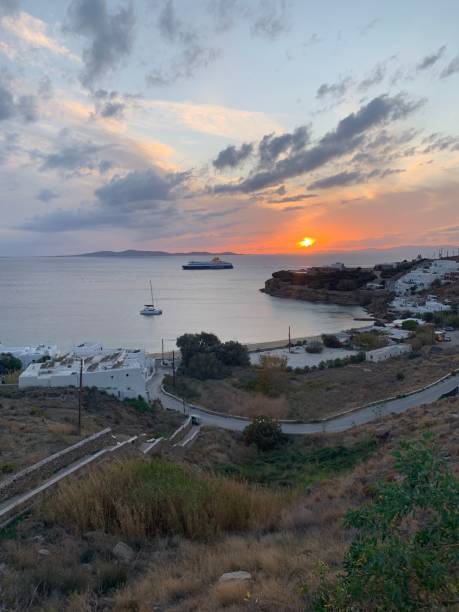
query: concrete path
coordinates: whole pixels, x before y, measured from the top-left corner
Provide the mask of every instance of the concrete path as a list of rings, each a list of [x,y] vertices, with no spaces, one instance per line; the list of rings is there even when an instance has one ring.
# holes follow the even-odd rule
[[[101,458],[102,456],[114,451],[118,451],[122,447],[135,441],[138,436],[132,436],[113,446],[106,447],[90,455],[85,456],[63,468],[35,487],[26,492],[14,496],[0,503],[0,527],[4,526],[13,513],[20,513],[27,502],[31,502],[39,495],[69,475],[76,472],[85,466]]]
[[[370,407],[365,407],[320,423],[282,423],[282,429],[286,434],[297,435],[304,435],[322,432],[340,432],[392,413],[402,413],[411,408],[436,401],[444,394],[453,391],[459,384],[459,373],[437,384],[407,397],[382,401]],[[186,405],[187,414],[198,416],[203,425],[235,431],[241,431],[249,424],[248,420],[233,416],[213,415],[194,405],[190,406]],[[159,397],[164,407],[183,413],[183,402],[164,394],[161,389],[161,384],[164,372],[160,371],[156,374],[151,390],[153,397]]]

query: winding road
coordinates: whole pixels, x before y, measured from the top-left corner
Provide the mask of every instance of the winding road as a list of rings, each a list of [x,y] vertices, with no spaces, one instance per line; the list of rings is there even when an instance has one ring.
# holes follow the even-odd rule
[[[391,413],[400,414],[411,408],[436,401],[443,395],[454,391],[459,385],[459,371],[448,378],[405,397],[393,398],[360,408],[325,421],[308,423],[286,422],[282,423],[282,429],[284,433],[292,435],[305,435],[323,432],[340,432],[371,421]],[[239,417],[213,414],[195,405],[185,404],[185,413],[197,416],[203,425],[234,431],[242,431],[250,421]],[[159,398],[165,408],[184,413],[184,402],[164,393],[161,387],[163,377],[166,371],[160,369],[152,380],[150,391],[150,396]]]

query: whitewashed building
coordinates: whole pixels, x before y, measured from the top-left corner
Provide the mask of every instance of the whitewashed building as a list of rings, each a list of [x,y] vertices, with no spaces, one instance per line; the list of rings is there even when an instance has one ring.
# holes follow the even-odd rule
[[[5,353],[10,353],[21,361],[23,369],[28,367],[31,363],[36,362],[45,357],[55,358],[59,356],[59,351],[56,345],[49,345],[43,344],[27,346],[8,346],[0,343],[0,354]]]
[[[57,387],[78,386],[80,378],[80,368],[82,363],[82,385],[86,387],[96,387],[109,393],[121,399],[142,397],[147,400],[149,399],[148,387],[155,370],[154,359],[147,357],[144,350],[121,348],[114,349],[104,348],[101,344],[93,343],[84,343],[77,346],[60,360],[46,363],[33,363],[19,376],[19,387]]]
[[[373,362],[378,362],[403,355],[409,353],[411,350],[411,346],[408,344],[395,344],[366,352],[366,361]]]

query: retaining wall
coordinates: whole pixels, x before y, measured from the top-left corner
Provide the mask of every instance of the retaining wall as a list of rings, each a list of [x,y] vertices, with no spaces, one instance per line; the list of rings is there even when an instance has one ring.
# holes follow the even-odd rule
[[[191,417],[188,417],[186,421],[170,436],[169,440],[168,440],[170,444],[177,441],[185,436],[191,428],[192,426],[192,421]]]
[[[74,444],[12,475],[0,482],[0,500],[6,499],[23,492],[29,489],[39,482],[44,480],[60,469],[81,458],[86,455],[94,453],[109,445],[113,442],[110,428],[106,428]]]

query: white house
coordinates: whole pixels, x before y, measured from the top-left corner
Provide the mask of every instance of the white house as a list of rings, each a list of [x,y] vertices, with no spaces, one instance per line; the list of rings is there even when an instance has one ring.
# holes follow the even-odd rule
[[[19,376],[19,387],[46,387],[79,386],[80,368],[82,363],[82,385],[88,387],[96,387],[122,399],[142,397],[149,400],[148,384],[154,374],[155,369],[154,360],[146,356],[144,351],[140,349],[128,349],[124,348],[108,349],[99,344],[84,343],[75,347],[71,352],[60,360],[46,363],[33,363]]]
[[[56,345],[47,345],[43,344],[31,346],[7,346],[1,343],[0,344],[0,353],[10,353],[21,361],[23,369],[33,362],[38,361],[44,357],[55,358],[59,356],[59,351]]]
[[[407,344],[395,344],[366,352],[366,361],[377,362],[383,361],[392,358],[397,357],[410,352],[411,350],[411,346]]]

